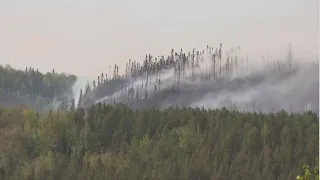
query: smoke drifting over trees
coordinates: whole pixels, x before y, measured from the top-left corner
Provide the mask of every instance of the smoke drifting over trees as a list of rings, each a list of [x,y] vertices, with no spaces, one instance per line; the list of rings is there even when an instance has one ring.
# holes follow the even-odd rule
[[[318,62],[295,60],[290,46],[286,57],[278,61],[266,56],[258,59],[247,54],[242,47],[235,46],[225,51],[222,43],[216,48],[208,46],[202,51],[193,50],[185,54],[182,49],[176,52],[173,48],[168,56],[154,56],[147,54],[141,63],[131,60],[127,63],[124,74],[120,74],[118,65],[107,68],[107,72],[100,73],[95,80],[86,84],[85,88],[79,89],[79,81],[76,76],[52,72],[44,74],[30,68],[24,71],[0,66],[0,179],[168,179],[293,179],[300,173],[299,179],[309,176],[317,177],[319,173],[318,163],[315,159],[319,153],[319,122],[318,109],[319,89]],[[79,94],[74,94],[75,90],[79,90]],[[277,111],[272,113],[263,112]]]
[[[301,112],[307,110],[318,112],[319,86],[318,65],[318,61],[300,61],[294,58],[291,48],[291,44],[289,44],[287,53],[279,60],[264,55],[260,58],[252,58],[245,51],[243,47],[236,46],[229,49],[225,50],[221,42],[218,47],[211,47],[208,44],[204,50],[197,50],[193,49],[191,52],[175,51],[173,48],[168,56],[153,56],[150,54],[146,54],[145,59],[141,62],[129,60],[126,65],[124,74],[120,76],[118,65],[114,66],[112,74],[104,73],[98,76],[96,80],[86,86],[80,103],[77,103],[82,107],[87,107],[95,103],[100,102],[111,104],[122,102],[134,108],[145,108],[152,107],[163,108],[174,105],[194,107],[197,106],[208,108],[218,108],[225,107],[233,109],[235,108],[242,111],[258,111],[269,112],[278,111],[282,109],[292,112]]]

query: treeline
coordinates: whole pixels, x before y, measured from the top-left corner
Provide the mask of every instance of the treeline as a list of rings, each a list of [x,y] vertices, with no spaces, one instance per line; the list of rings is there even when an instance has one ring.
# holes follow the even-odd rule
[[[141,62],[129,59],[126,65],[124,74],[119,74],[119,67],[116,63],[113,67],[109,66],[109,77],[107,72],[98,75],[97,79],[87,84],[83,91],[81,90],[79,101],[80,106],[86,107],[92,104],[93,100],[96,100],[112,94],[117,91],[121,90],[121,93],[129,97],[134,97],[133,100],[137,97],[145,97],[145,94],[149,94],[147,90],[143,90],[142,95],[137,93],[149,85],[154,85],[154,91],[160,91],[162,83],[161,77],[161,73],[166,70],[174,69],[174,77],[172,77],[175,84],[172,88],[178,90],[182,90],[181,80],[186,77],[186,71],[188,70],[192,72],[192,76],[197,75],[196,71],[200,68],[200,63],[204,61],[204,58],[209,58],[211,62],[211,68],[209,66],[210,76],[219,77],[231,75],[237,66],[243,66],[243,64],[248,62],[248,56],[245,61],[243,57],[237,57],[237,52],[242,49],[238,46],[228,50],[224,55],[224,59],[222,56],[222,43],[220,43],[219,49],[207,45],[206,49],[201,51],[193,49],[192,52],[183,52],[183,50],[177,51],[172,49],[170,54],[166,56],[163,55],[159,56],[154,56],[150,54],[146,54],[145,59]],[[129,87],[131,82],[139,78],[144,82],[134,87]],[[155,75],[158,77],[155,82],[151,82],[150,77]]]
[[[99,103],[85,110],[80,108],[68,112],[62,111],[43,113],[36,113],[30,110],[20,108],[0,108],[0,179],[44,179],[48,180],[79,179],[138,179],[166,180],[207,179],[267,179],[295,179],[298,174],[304,174],[302,167],[305,164],[315,167],[319,151],[319,120],[316,114],[309,112],[302,114],[289,114],[283,111],[274,114],[270,114],[228,111],[224,108],[220,110],[212,110],[171,107],[164,110],[151,109],[147,110],[133,110],[122,104],[111,106]]]
[[[173,91],[186,92],[187,88],[186,82],[191,80],[203,80],[223,78],[235,75],[240,70],[249,71],[249,65],[250,63],[248,54],[244,55],[242,47],[236,46],[224,51],[222,48],[222,43],[216,48],[208,45],[204,50],[198,50],[194,49],[190,52],[186,52],[181,49],[177,51],[171,48],[171,53],[167,55],[155,56],[147,53],[142,61],[137,61],[129,59],[125,66],[125,70],[123,74],[119,74],[119,67],[116,63],[113,67],[106,68],[106,71],[98,75],[96,79],[88,83],[84,89],[80,92],[78,105],[82,107],[88,107],[93,104],[97,100],[111,95],[116,92],[122,93],[119,97],[105,100],[110,104],[114,102],[120,102],[129,105],[142,99],[146,99],[155,93],[164,91],[165,84],[169,82],[173,85],[169,89]],[[290,46],[289,47],[288,56],[284,62],[277,62],[276,69],[274,64],[267,65],[265,70],[274,68],[278,71],[290,72],[291,68],[292,54]],[[168,79],[162,79],[162,74],[169,70],[173,70],[173,75]],[[210,61],[206,63],[204,70],[201,64],[205,59]],[[264,56],[260,62],[267,63]],[[139,79],[140,84],[132,83]]]
[[[69,75],[62,73],[56,73],[53,69],[52,72],[42,73],[36,69],[32,68],[27,68],[24,70],[18,70],[13,68],[8,65],[4,67],[0,65],[0,105],[12,106],[21,105],[36,109],[37,110],[43,110],[44,107],[48,109],[53,108],[68,109],[68,105],[72,97],[72,88],[77,79],[77,77],[73,75]]]

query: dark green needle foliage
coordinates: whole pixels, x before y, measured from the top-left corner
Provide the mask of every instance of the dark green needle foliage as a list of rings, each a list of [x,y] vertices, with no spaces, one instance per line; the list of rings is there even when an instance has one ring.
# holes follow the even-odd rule
[[[39,113],[23,108],[0,108],[0,175],[2,179],[45,179],[49,180],[90,179],[157,179],[161,180],[174,179],[271,179],[296,179],[298,174],[303,174],[302,166],[307,164],[311,167],[318,166],[315,160],[319,152],[319,120],[316,114],[309,112],[302,114],[289,114],[283,111],[273,114],[251,113],[242,113],[225,109],[217,110],[206,110],[198,108],[181,108],[173,107],[163,110],[151,109],[134,111],[122,104],[111,106],[96,104],[85,110],[81,108],[71,111],[54,111]],[[313,174],[314,170],[310,169],[305,172]],[[305,178],[310,175],[301,175]]]

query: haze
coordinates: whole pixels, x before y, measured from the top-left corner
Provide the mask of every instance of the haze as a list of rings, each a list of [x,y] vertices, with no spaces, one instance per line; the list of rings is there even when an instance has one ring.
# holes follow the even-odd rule
[[[318,58],[319,44],[319,18],[318,13],[319,9],[318,0],[226,0],[222,1],[212,0],[185,1],[179,0],[172,1],[166,0],[115,1],[63,0],[48,1],[32,0],[0,0],[0,64],[8,63],[17,68],[24,68],[29,65],[44,71],[50,71],[53,67],[57,70],[75,74],[84,77],[95,77],[102,72],[109,72],[109,66],[116,63],[122,68],[128,59],[142,60],[147,52],[155,55],[168,54],[171,48],[190,50],[194,48],[202,49],[208,44],[217,45],[222,41],[226,46],[237,45],[243,46],[251,53],[258,53],[280,55],[285,53],[288,43],[292,42],[294,54],[297,59],[313,59]]]

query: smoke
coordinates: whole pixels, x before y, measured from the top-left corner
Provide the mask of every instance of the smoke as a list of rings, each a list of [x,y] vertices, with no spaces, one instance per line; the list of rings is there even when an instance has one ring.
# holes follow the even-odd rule
[[[75,101],[75,103],[76,107],[79,100],[80,89],[85,86],[87,81],[86,78],[82,77],[77,77],[76,81],[73,83],[68,85],[67,89],[61,94],[59,96],[55,96],[51,102],[50,100],[50,103],[44,107],[40,108],[44,110],[49,110],[68,109],[70,106],[71,100],[74,99]]]
[[[55,97],[53,101],[51,102],[50,109],[55,110],[59,109],[59,108],[62,103],[63,102],[59,100]]]
[[[130,81],[125,89],[121,89],[111,95],[99,99],[95,99],[95,103],[101,102],[111,104],[114,100],[127,103],[129,99],[127,95],[128,89],[132,87],[137,92],[141,95],[141,101],[134,104],[139,108],[146,108],[150,107],[165,108],[173,105],[193,107],[216,108],[226,107],[230,109],[236,109],[240,111],[252,111],[271,112],[278,111],[282,109],[291,112],[302,112],[308,110],[318,113],[319,107],[319,61],[295,60],[290,66],[285,58],[273,58],[265,57],[261,60],[257,57],[251,57],[246,55],[242,50],[233,52],[232,56],[240,57],[237,61],[237,65],[233,64],[231,73],[227,73],[224,67],[228,54],[224,53],[221,63],[216,59],[215,71],[213,71],[211,53],[206,53],[198,59],[200,65],[196,68],[186,68],[184,73],[180,73],[180,79],[173,69],[163,71],[148,78],[148,85],[144,76]],[[144,99],[144,91],[148,92],[149,99]],[[220,64],[222,69],[222,74],[220,77]],[[162,79],[160,85],[158,79]],[[179,89],[179,91],[173,91],[173,89]]]
[[[77,80],[72,87],[72,96],[71,98],[75,100],[75,106],[77,107],[79,100],[80,94],[80,90],[84,87],[86,86],[87,82],[87,78],[83,77],[78,77]]]
[[[239,85],[236,79],[232,80],[229,85],[222,85],[221,91],[215,92],[210,92],[206,93],[201,97],[196,100],[189,105],[193,107],[196,106],[203,106],[207,108],[233,107],[233,104],[237,110],[244,111],[260,111],[264,112],[277,111],[283,109],[290,112],[298,112],[310,110],[317,112],[319,108],[318,104],[319,96],[319,86],[318,65],[304,64],[295,64],[295,71],[289,74],[275,73],[269,72],[263,76],[259,76],[259,74],[254,75],[250,75],[241,79],[247,82],[247,86],[239,88]]]

